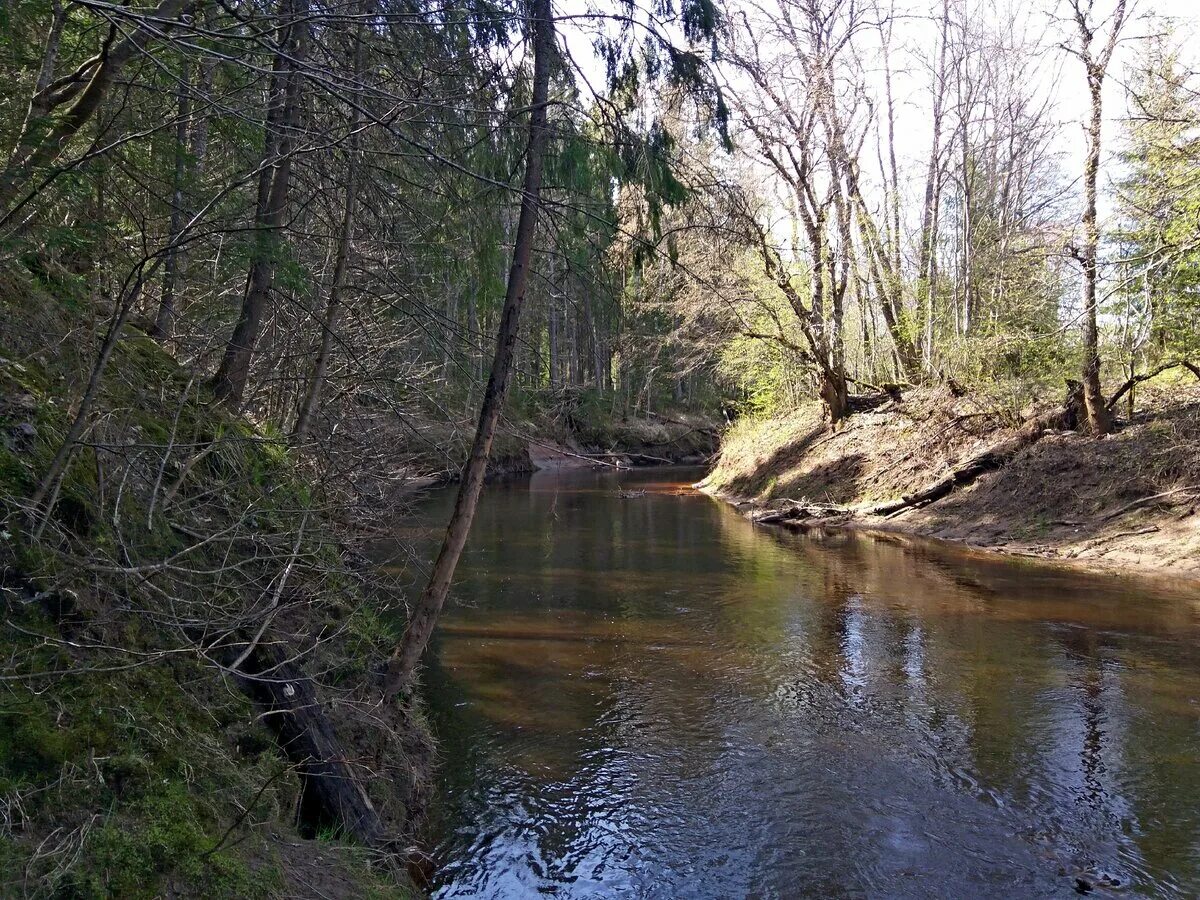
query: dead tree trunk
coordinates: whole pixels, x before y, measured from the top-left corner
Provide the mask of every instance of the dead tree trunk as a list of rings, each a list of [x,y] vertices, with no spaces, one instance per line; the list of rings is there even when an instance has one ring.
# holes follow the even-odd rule
[[[269,710],[264,720],[275,733],[281,749],[296,766],[303,783],[302,807],[316,819],[329,821],[366,846],[377,846],[386,841],[387,836],[383,823],[350,763],[320,700],[315,684],[288,659],[278,643],[265,643],[256,648],[250,659],[254,675],[246,678],[247,690]]]
[[[384,686],[388,696],[398,694],[409,685],[448,594],[457,563],[465,545],[483,484],[490,450],[507,391],[521,309],[524,300],[539,210],[543,163],[547,139],[547,106],[551,58],[554,48],[554,26],[550,0],[532,0],[530,20],[534,59],[533,85],[522,201],[492,370],[482,402],[476,434],[446,534],[426,588],[412,612],[407,629],[388,666]]]

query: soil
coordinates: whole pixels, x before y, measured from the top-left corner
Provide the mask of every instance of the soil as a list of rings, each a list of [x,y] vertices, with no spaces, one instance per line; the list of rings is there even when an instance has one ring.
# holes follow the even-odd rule
[[[1175,383],[1143,390],[1133,417],[1119,423],[1116,432],[1101,439],[1074,432],[1049,432],[1004,465],[923,508],[909,508],[887,517],[865,514],[857,508],[902,497],[930,484],[958,463],[1011,435],[1035,410],[1006,415],[976,396],[957,396],[944,387],[907,392],[903,399],[854,416],[836,432],[821,421],[818,409],[804,409],[784,418],[738,425],[727,435],[717,467],[700,487],[739,506],[747,515],[794,527],[837,526],[918,534],[999,552],[1067,561],[1129,572],[1145,570],[1200,580],[1200,385]]]

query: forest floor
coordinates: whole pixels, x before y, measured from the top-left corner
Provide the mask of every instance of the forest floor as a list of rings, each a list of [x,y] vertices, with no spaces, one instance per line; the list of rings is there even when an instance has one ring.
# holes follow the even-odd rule
[[[312,812],[301,764],[269,723],[280,716],[240,674],[258,663],[250,650],[292,658],[289,680],[311,682],[324,717],[353,765],[371,774],[361,780],[388,833],[406,846],[414,841],[431,785],[433,747],[418,703],[378,704],[376,664],[394,647],[401,623],[378,602],[368,564],[347,544],[339,494],[319,486],[281,437],[211,403],[169,352],[132,326],[116,347],[95,406],[94,424],[65,472],[41,534],[26,523],[31,491],[62,441],[90,366],[94,322],[86,296],[71,284],[14,269],[0,272],[0,654],[0,896],[143,897],[403,897],[420,895],[400,861],[357,843]]]
[[[1101,440],[1073,431],[1050,431],[1002,465],[934,502],[884,516],[866,513],[864,508],[915,493],[984,449],[1014,435],[1035,410],[1005,414],[974,395],[957,396],[945,387],[913,389],[900,400],[854,416],[839,430],[830,430],[815,406],[781,418],[738,422],[725,437],[717,466],[701,486],[707,492],[737,505],[749,517],[795,528],[836,526],[917,534],[1002,553],[1039,557],[1123,572],[1154,572],[1200,580],[1200,385],[1180,381],[1147,385],[1138,392],[1136,412]]]

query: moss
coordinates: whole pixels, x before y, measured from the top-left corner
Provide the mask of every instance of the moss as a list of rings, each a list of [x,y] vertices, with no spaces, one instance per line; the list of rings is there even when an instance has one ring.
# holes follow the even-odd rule
[[[270,869],[253,871],[247,861],[218,846],[221,837],[181,782],[172,782],[129,805],[124,811],[90,834],[85,844],[84,864],[72,874],[66,890],[82,897],[109,897],[148,898],[162,895],[164,882],[171,882],[174,890],[185,884],[191,893],[215,897],[264,898],[276,895],[283,884],[279,871]]]
[[[174,612],[163,608],[165,591],[147,590],[138,578],[84,576],[77,561],[84,557],[110,569],[166,559],[194,542],[167,524],[184,508],[194,511],[193,528],[213,532],[253,510],[248,526],[263,539],[291,538],[299,511],[313,506],[312,492],[297,470],[284,436],[220,409],[154,340],[130,328],[116,348],[96,406],[94,443],[130,448],[98,456],[88,445],[75,452],[59,486],[53,540],[32,541],[14,512],[39,482],[65,435],[91,361],[66,340],[53,355],[31,337],[77,330],[87,303],[45,272],[38,280],[0,269],[0,319],[20,321],[22,329],[0,330],[0,499],[6,524],[0,530],[0,574],[21,573],[23,586],[1,594],[6,655],[30,681],[0,681],[0,808],[18,811],[0,830],[0,897],[25,891],[22,885],[38,882],[40,894],[67,897],[277,897],[293,895],[282,849],[300,841],[294,820],[301,786],[247,697],[194,651],[182,652],[178,633],[159,624]],[[395,638],[388,625],[363,607],[354,580],[324,575],[340,567],[338,546],[312,517],[313,545],[304,551],[321,573],[321,601],[303,605],[299,631],[337,631],[354,651],[332,665],[336,680],[351,687],[361,683],[382,642]],[[239,609],[246,601],[246,586],[202,574],[254,563],[254,550],[235,560],[240,544],[207,547],[188,558],[195,565],[170,601]],[[404,897],[406,889],[373,869],[370,855],[339,851],[326,862],[353,896]],[[164,454],[167,444],[202,446],[219,445],[190,471],[169,514],[149,514],[157,474],[171,482],[183,471],[185,453]]]

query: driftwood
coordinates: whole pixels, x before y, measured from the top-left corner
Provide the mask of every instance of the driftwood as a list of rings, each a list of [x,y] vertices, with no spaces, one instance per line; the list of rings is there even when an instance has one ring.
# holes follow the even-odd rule
[[[614,458],[618,459],[627,458],[631,459],[636,458],[664,464],[672,464],[672,460],[667,458],[639,452],[629,451],[609,451],[590,454],[587,457],[594,459],[598,462],[604,458]]]
[[[852,514],[852,508],[831,505],[811,504],[795,504],[754,515],[752,520],[756,524],[778,524],[812,519],[821,520]]]
[[[247,690],[269,710],[264,720],[275,733],[280,747],[297,768],[303,782],[302,815],[310,821],[333,824],[365,846],[379,846],[387,842],[383,823],[351,766],[333,725],[320,701],[315,684],[287,656],[281,644],[259,644],[250,658],[251,670],[257,674],[246,679]]]

